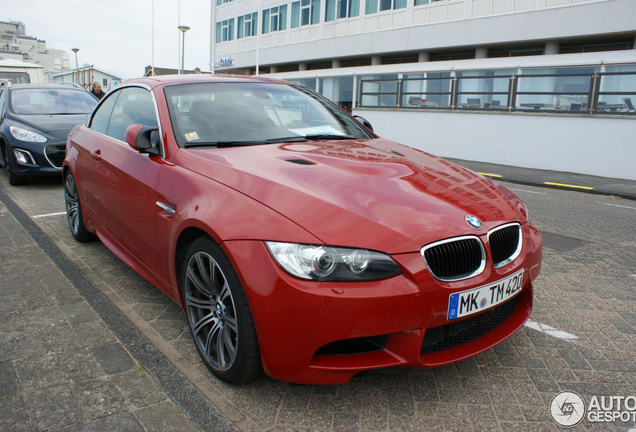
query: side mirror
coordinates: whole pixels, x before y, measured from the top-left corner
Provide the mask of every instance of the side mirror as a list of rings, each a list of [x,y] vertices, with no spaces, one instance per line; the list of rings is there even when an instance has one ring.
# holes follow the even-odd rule
[[[354,118],[363,125],[371,131],[373,132],[374,130],[371,124],[368,120],[361,116],[355,115]]]
[[[128,127],[125,132],[125,140],[132,148],[141,153],[146,153],[158,156],[160,156],[160,151],[158,130],[158,126],[145,126],[138,124],[133,124]]]

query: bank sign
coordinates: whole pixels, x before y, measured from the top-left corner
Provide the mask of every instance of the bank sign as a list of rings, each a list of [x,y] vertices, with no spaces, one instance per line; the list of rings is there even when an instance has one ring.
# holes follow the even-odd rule
[[[221,58],[216,61],[214,66],[217,68],[229,67],[234,66],[234,60],[231,56],[227,58]]]

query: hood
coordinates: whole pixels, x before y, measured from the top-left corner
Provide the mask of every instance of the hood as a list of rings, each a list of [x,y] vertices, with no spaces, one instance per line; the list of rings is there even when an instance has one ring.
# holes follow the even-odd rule
[[[90,114],[51,115],[19,115],[13,114],[9,120],[12,126],[25,127],[32,131],[43,135],[48,138],[50,143],[65,143],[68,135],[72,128],[77,125],[86,123]]]
[[[178,164],[221,182],[247,195],[291,219],[327,244],[363,248],[391,253],[415,252],[425,245],[437,240],[462,235],[481,235],[500,223],[520,220],[518,206],[522,204],[516,195],[473,172],[440,158],[381,139],[282,144],[220,149],[182,149],[177,152]],[[484,224],[483,230],[475,230],[464,220],[468,214],[478,217]]]

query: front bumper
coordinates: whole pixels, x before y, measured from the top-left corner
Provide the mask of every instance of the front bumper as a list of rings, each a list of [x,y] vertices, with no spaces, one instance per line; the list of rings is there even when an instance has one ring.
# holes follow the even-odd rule
[[[65,153],[65,143],[28,143],[16,140],[11,145],[9,150],[13,152],[16,149],[22,152],[28,152],[29,158],[29,162],[35,162],[26,164],[20,163],[16,160],[15,156],[12,156],[15,162],[15,173],[19,176],[25,177],[46,176],[57,176],[61,175],[63,162]]]
[[[293,278],[277,266],[262,241],[230,241],[222,243],[242,282],[255,322],[265,373],[283,381],[308,384],[332,384],[348,382],[353,375],[362,371],[393,366],[428,367],[459,361],[489,349],[514,334],[527,321],[532,309],[533,281],[540,272],[542,237],[533,225],[526,222],[523,226],[524,246],[522,252],[513,262],[497,270],[489,262],[483,273],[473,278],[455,282],[440,282],[430,274],[419,252],[391,256],[402,268],[403,274],[382,281],[345,283],[306,281]],[[526,271],[523,289],[512,299],[517,303],[495,328],[467,342],[434,352],[420,353],[427,330],[471,319],[475,316],[446,321],[449,294],[497,281],[522,268]],[[341,346],[361,346],[358,350],[333,353]]]

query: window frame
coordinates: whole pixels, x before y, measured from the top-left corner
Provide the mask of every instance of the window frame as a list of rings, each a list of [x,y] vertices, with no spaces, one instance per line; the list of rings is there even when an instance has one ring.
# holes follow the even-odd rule
[[[114,97],[116,98],[109,115],[106,130],[107,132],[109,126],[114,108],[123,90],[130,88],[140,88],[145,90],[150,94],[154,109],[154,112],[157,123],[159,139],[159,153],[158,157],[165,159],[165,145],[163,139],[163,135],[160,117],[155,93],[150,87],[144,84],[136,83],[121,85],[114,91],[100,101],[91,114],[85,127],[95,133],[107,138],[124,144],[130,147],[128,143],[111,136],[92,127],[93,121],[95,116],[103,105],[109,100]]]

